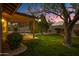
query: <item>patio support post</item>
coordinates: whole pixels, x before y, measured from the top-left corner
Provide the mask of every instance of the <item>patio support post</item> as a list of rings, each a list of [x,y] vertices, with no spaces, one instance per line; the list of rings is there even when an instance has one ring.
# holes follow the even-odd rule
[[[2,9],[1,5],[3,4],[0,4],[0,54],[1,56],[2,48],[2,20],[1,22],[2,18]]]
[[[33,40],[35,37],[35,20],[33,20]]]

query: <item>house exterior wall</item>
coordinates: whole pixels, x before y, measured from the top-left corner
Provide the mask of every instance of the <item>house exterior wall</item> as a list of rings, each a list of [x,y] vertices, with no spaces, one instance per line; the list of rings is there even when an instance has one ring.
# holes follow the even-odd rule
[[[64,28],[63,25],[51,26],[50,31],[51,31],[51,33],[57,33],[58,32],[58,34],[64,34]],[[76,32],[79,33],[79,24],[77,24],[74,27],[72,32],[72,35],[76,35],[75,31]],[[56,29],[59,29],[59,30],[56,30]],[[59,31],[59,32],[58,31]]]

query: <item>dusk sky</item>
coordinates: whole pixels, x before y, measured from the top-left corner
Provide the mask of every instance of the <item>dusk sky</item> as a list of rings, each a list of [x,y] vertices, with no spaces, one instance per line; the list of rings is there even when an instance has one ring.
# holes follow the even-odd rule
[[[37,8],[39,10],[41,7],[40,8],[41,4],[41,3],[36,4],[34,3],[35,4],[29,3],[24,3],[18,8],[17,12],[26,13],[27,13],[30,15],[32,14],[28,13],[28,9],[28,8],[32,6],[33,11],[36,11]],[[51,13],[47,14],[49,13],[46,13],[46,18],[47,22],[49,20],[52,22],[58,22],[63,20],[59,17],[56,18],[56,15],[55,15]],[[70,7],[72,6],[68,3],[66,3],[65,5],[66,7]],[[40,15],[42,13],[37,14]],[[72,14],[71,16],[73,16]],[[71,9],[70,8],[70,10],[71,10]]]
[[[33,9],[34,8],[39,8],[40,7],[42,3],[23,3],[20,7],[20,9],[19,7],[17,11],[22,12],[26,11],[28,8],[28,7],[32,6]],[[72,6],[68,3],[66,3],[65,5],[66,7],[70,7]],[[33,4],[34,5],[32,5],[32,4]],[[39,6],[36,6],[37,5]]]

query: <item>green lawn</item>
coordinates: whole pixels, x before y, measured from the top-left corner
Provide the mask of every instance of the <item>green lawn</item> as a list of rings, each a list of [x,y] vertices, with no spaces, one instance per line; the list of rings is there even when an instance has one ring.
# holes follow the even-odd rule
[[[28,47],[28,49],[23,53],[19,55],[28,56],[61,56],[66,55],[70,56],[75,55],[79,55],[79,38],[78,37],[74,38],[73,39],[73,47],[72,48],[68,48],[62,45],[63,40],[63,36],[57,35],[41,35],[43,36],[38,36],[40,39],[29,41],[25,43]]]

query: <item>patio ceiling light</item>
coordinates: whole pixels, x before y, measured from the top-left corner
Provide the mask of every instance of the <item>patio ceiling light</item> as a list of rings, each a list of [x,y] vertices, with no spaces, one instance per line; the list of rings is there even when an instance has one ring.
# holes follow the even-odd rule
[[[2,19],[2,23],[3,22],[6,20]]]

